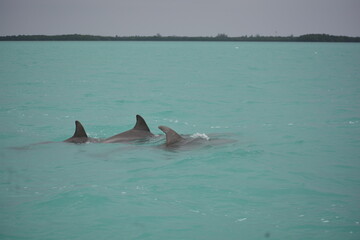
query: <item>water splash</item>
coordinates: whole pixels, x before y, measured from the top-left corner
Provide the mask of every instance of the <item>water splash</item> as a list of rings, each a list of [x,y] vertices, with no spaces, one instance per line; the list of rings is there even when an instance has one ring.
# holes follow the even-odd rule
[[[209,139],[210,141],[210,137],[208,136],[204,133],[196,133],[190,136],[190,137],[195,139],[198,138],[204,139],[208,141]]]

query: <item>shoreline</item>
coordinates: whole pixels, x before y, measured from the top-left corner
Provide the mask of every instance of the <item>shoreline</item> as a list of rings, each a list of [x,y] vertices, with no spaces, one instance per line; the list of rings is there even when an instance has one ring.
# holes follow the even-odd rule
[[[159,34],[152,36],[100,36],[92,35],[70,34],[63,35],[22,35],[0,36],[0,41],[186,41],[190,42],[190,41],[223,42],[294,42],[360,42],[360,37],[339,36],[324,34],[309,34],[297,36],[259,36],[261,35],[252,36],[230,37],[224,34],[220,34],[214,37],[205,37],[201,36],[197,37],[179,36],[162,36]]]

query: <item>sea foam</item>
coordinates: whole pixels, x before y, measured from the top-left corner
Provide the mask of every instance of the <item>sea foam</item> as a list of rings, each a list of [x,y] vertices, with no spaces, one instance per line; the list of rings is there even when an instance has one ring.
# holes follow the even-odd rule
[[[204,133],[196,133],[192,135],[189,137],[194,138],[201,138],[207,140],[207,141],[210,140],[210,137],[208,136]]]

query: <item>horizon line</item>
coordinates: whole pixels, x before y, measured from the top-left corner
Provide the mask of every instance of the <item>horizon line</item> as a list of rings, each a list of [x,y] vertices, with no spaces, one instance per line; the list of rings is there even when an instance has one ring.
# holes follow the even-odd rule
[[[185,36],[163,36],[159,34],[148,36],[108,36],[90,35],[76,34],[54,35],[22,35],[4,36],[0,36],[0,41],[189,41],[223,42],[247,42],[245,41],[252,42],[356,42],[356,43],[360,42],[360,37],[338,36],[326,34],[309,34],[297,36],[289,35],[291,36],[267,36],[255,35],[235,37],[230,37],[227,35],[222,33],[215,36],[197,36],[193,37]]]
[[[236,36],[229,36],[228,34],[224,33],[219,33],[216,35],[198,35],[194,36],[180,35],[163,35],[159,33],[158,33],[151,35],[138,35],[140,34],[134,35],[105,35],[91,34],[69,33],[65,33],[61,34],[20,34],[4,35],[0,35],[0,37],[5,37],[28,36],[44,36],[48,37],[61,36],[83,36],[106,37],[120,38],[125,37],[180,37],[195,38],[200,37],[209,38],[214,37],[212,38],[219,37],[235,38],[246,37],[280,37],[278,38],[285,37],[283,38],[290,37],[298,37],[310,35],[319,35],[335,37],[360,38],[360,35],[358,36],[341,35],[337,35],[325,33],[309,33],[297,35],[292,34],[288,35],[270,35],[252,34],[248,34]]]

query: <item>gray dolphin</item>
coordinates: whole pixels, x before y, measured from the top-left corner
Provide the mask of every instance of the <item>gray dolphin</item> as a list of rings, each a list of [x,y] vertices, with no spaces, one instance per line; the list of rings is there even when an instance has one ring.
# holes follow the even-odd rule
[[[190,149],[195,146],[210,146],[221,145],[236,142],[235,140],[229,139],[225,139],[219,138],[219,136],[214,134],[211,138],[206,135],[205,136],[207,137],[199,136],[181,135],[172,129],[166,126],[159,126],[158,128],[163,131],[166,135],[166,140],[165,147],[169,149],[179,149],[177,148],[186,149]]]
[[[176,132],[172,129],[166,126],[159,126],[158,128],[163,131],[166,135],[166,146],[173,146],[182,144],[186,144],[186,139],[181,136]]]
[[[118,134],[101,141],[103,143],[107,143],[126,142],[138,140],[144,140],[146,139],[154,136],[154,134],[150,132],[150,130],[145,121],[140,115],[136,115],[136,120],[137,120],[135,125],[134,128],[124,132]]]
[[[172,129],[166,126],[159,126],[158,128],[163,131],[166,135],[166,140],[165,147],[173,149],[178,148],[187,149],[185,148],[201,145],[206,145],[209,141],[209,139],[207,139],[199,137],[193,137],[189,135],[181,135]]]
[[[65,142],[74,143],[81,144],[79,143],[94,142],[99,142],[102,140],[88,137],[85,130],[83,126],[79,121],[75,121],[75,127],[76,125],[75,131],[73,136],[65,140],[63,141]]]

